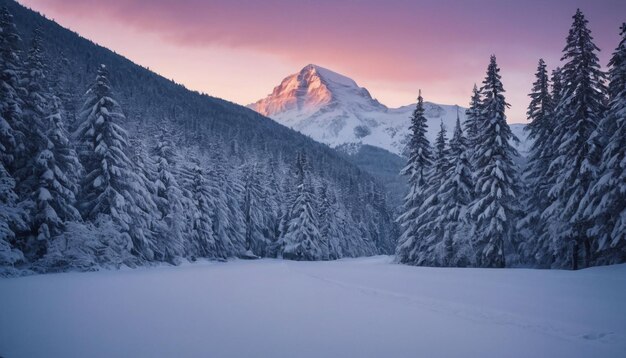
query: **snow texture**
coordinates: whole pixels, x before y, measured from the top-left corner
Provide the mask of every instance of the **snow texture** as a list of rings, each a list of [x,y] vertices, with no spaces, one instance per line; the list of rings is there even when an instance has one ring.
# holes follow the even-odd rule
[[[0,355],[7,357],[295,357],[563,357],[623,357],[626,347],[626,264],[573,271],[553,270],[427,268],[392,264],[387,256],[326,262],[297,262],[268,259],[219,263],[201,262],[174,267],[81,273],[52,274],[0,280]]]

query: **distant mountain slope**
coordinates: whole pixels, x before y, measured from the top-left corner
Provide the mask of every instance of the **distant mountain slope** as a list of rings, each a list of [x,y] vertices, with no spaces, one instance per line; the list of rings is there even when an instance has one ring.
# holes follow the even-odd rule
[[[412,104],[398,108],[389,108],[372,97],[367,89],[358,86],[354,80],[319,66],[311,64],[306,66],[299,72],[286,77],[273,91],[270,95],[248,106],[256,111],[307,135],[316,140],[334,147],[345,144],[358,143],[382,148],[396,154],[402,154],[406,144],[410,118],[416,105]],[[461,120],[465,120],[465,108],[449,105],[443,105],[425,102],[429,130],[427,136],[433,141],[442,121],[451,133],[458,112]],[[528,150],[522,124],[512,125],[514,132],[521,140],[518,150],[524,154]]]
[[[354,144],[344,144],[335,148],[344,155],[346,159],[377,178],[386,188],[389,201],[393,206],[398,207],[402,204],[402,200],[406,194],[407,188],[407,182],[406,177],[399,175],[400,171],[406,164],[405,158],[378,147],[368,145]]]

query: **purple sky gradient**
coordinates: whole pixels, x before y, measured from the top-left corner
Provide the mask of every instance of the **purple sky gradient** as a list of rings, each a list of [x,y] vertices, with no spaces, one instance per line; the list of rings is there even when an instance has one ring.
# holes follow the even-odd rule
[[[514,1],[509,0],[435,1],[398,0],[376,1],[369,0],[329,1],[230,0],[218,1],[184,0],[20,0],[23,4],[41,12],[81,34],[189,87],[242,104],[248,104],[267,95],[282,78],[310,63],[318,64],[353,78],[382,102],[390,106],[398,106],[414,102],[418,88],[422,89],[426,99],[437,103],[467,105],[473,83],[482,81],[491,53],[496,54],[511,107],[508,113],[510,122],[524,122],[529,91],[538,58],[543,57],[551,69],[558,65],[562,48],[576,8],[580,7],[587,17],[597,45],[601,48],[600,58],[604,66],[617,43],[620,24],[626,20],[626,1],[538,0]]]

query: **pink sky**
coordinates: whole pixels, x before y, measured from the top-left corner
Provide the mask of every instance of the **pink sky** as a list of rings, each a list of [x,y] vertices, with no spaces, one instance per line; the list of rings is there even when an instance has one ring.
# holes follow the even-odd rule
[[[264,97],[285,77],[312,62],[351,77],[383,103],[392,107],[413,103],[420,87],[426,99],[437,103],[467,105],[473,83],[482,81],[491,53],[497,54],[508,101],[512,106],[508,113],[510,122],[524,122],[529,91],[538,58],[543,57],[551,69],[557,66],[575,8],[580,7],[586,15],[597,44],[602,50],[600,58],[604,66],[617,43],[620,23],[626,20],[626,0],[542,0],[510,1],[504,0],[440,1],[392,0],[384,1],[362,0],[290,0],[222,0],[218,1],[182,0],[18,0],[23,4],[40,12],[86,37],[190,88],[245,105]]]

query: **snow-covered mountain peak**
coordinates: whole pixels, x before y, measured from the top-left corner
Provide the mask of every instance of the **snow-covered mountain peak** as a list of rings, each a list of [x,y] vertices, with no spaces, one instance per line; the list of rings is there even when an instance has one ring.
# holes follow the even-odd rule
[[[415,104],[390,109],[372,97],[367,89],[361,87],[352,79],[328,69],[310,63],[297,73],[288,76],[276,87],[270,95],[248,107],[283,124],[311,137],[315,140],[335,147],[347,144],[365,144],[382,148],[396,154],[403,154],[409,132],[410,118],[415,108]],[[425,101],[425,114],[429,124],[428,138],[433,141],[442,121],[451,134],[458,111],[462,121],[465,119],[465,109],[452,105],[441,105]]]
[[[311,114],[330,106],[353,104],[358,104],[362,106],[384,107],[378,102],[374,100],[366,89],[359,87],[355,81],[347,77],[317,65],[309,64],[296,73],[288,76],[275,88],[269,96],[249,106],[263,115],[271,117],[282,113],[295,111]]]
[[[316,75],[320,78],[324,79],[326,82],[337,85],[348,87],[358,87],[355,81],[347,77],[335,72],[317,65],[313,64],[309,64],[303,68],[300,72],[300,74],[307,73],[307,74]]]

